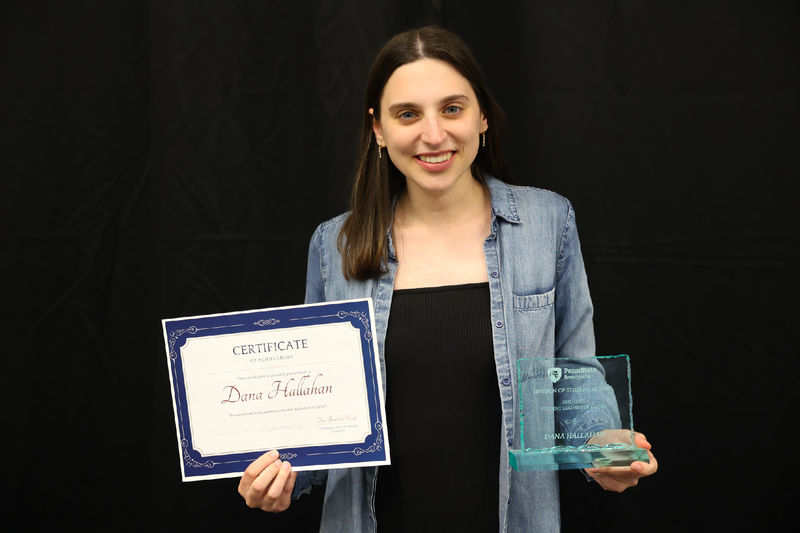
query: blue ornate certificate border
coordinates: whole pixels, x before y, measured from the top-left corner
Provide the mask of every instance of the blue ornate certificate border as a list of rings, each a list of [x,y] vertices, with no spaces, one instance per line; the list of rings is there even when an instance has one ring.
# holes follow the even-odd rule
[[[381,377],[378,362],[371,299],[361,299],[328,303],[247,311],[242,312],[162,320],[171,383],[178,440],[184,481],[237,476],[254,460],[268,450],[222,455],[204,455],[193,446],[181,352],[188,339],[193,338],[313,325],[348,322],[360,332],[361,348],[368,401],[371,433],[361,443],[345,445],[308,446],[279,449],[282,460],[289,460],[295,469],[332,468],[383,463],[388,462],[388,448],[383,418]]]

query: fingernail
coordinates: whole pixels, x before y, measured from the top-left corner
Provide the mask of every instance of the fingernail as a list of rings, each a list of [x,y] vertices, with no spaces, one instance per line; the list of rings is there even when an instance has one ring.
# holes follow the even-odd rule
[[[283,462],[282,467],[285,470],[287,470],[292,467],[291,466],[289,462]]]

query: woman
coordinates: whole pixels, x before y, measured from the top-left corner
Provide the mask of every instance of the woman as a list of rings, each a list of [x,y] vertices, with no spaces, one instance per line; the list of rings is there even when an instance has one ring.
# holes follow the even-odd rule
[[[487,88],[483,75],[466,46],[453,34],[434,26],[395,35],[381,50],[371,68],[367,88],[359,167],[354,183],[350,212],[319,225],[311,241],[305,302],[372,297],[387,400],[387,422],[393,465],[297,474],[272,451],[253,462],[243,476],[238,490],[249,506],[277,512],[287,508],[293,495],[309,491],[313,482],[327,483],[321,531],[376,531],[436,530],[558,531],[559,525],[557,472],[515,472],[508,467],[508,449],[519,443],[518,403],[514,362],[527,355],[593,357],[592,309],[571,205],[566,199],[548,191],[508,185],[497,178],[507,176],[501,150],[505,130],[504,115]],[[586,470],[607,490],[621,491],[658,469],[652,453],[649,463],[637,462],[626,468]],[[644,436],[637,434],[637,446],[651,449]]]

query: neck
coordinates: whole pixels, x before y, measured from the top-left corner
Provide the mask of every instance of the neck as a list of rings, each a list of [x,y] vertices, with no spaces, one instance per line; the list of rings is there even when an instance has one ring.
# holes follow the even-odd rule
[[[471,177],[452,189],[433,195],[419,190],[407,187],[401,194],[396,207],[395,222],[405,226],[417,224],[432,225],[441,225],[458,224],[465,220],[473,220],[477,217],[481,218],[492,209],[488,191],[486,187]]]

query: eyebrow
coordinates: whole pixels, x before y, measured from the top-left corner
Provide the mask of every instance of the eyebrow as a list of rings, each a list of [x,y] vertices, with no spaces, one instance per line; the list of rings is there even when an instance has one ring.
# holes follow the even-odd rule
[[[413,103],[407,102],[403,102],[399,103],[393,104],[387,108],[389,113],[393,113],[398,110],[405,108],[415,108],[419,107],[418,105]],[[438,102],[439,105],[449,102],[457,100],[464,100],[469,101],[469,96],[462,94],[453,94],[440,99]]]

